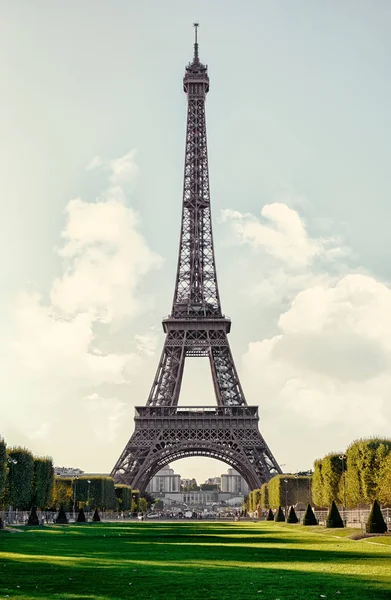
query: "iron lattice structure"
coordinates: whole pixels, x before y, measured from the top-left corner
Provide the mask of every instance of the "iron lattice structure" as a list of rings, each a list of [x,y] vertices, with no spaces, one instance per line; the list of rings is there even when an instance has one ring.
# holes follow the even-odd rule
[[[257,488],[274,474],[281,472],[280,468],[258,429],[258,407],[247,406],[226,335],[230,332],[231,321],[222,314],[216,274],[211,217],[205,110],[205,101],[209,86],[207,67],[198,60],[197,24],[193,60],[186,68],[183,84],[188,104],[181,230],[176,282],[171,315],[162,321],[166,339],[146,407],[136,407],[135,430],[112,471],[115,480],[143,491],[154,474],[171,461],[190,456],[206,456],[220,459],[235,468],[244,478],[252,489]],[[217,407],[179,407],[178,404],[186,356],[209,358],[213,382],[217,403]]]

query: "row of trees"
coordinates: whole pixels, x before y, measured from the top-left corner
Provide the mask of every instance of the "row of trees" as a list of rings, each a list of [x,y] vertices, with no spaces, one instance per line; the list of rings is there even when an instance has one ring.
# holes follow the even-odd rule
[[[391,439],[374,438],[372,439],[363,439],[356,441],[349,446],[344,454],[338,453],[330,453],[323,458],[315,461],[312,486],[313,500],[317,506],[329,506],[334,499],[337,503],[353,508],[370,504],[376,499],[385,506],[391,506]]]
[[[299,474],[292,475],[284,474],[280,475],[276,475],[258,489],[251,491],[246,498],[244,507],[249,512],[254,512],[260,509],[270,508],[275,509],[281,506],[288,506],[300,504],[306,505],[312,502],[311,487],[311,476]]]
[[[71,511],[81,507],[89,511],[95,509],[139,512],[146,512],[153,499],[146,494],[142,498],[137,490],[132,490],[130,486],[120,484],[116,485],[113,478],[108,476],[84,476],[72,478],[56,477],[54,473],[53,460],[48,457],[41,458],[33,455],[29,450],[20,447],[12,448],[7,448],[5,441],[0,438],[0,507],[6,508],[10,506],[19,510],[29,510],[33,505],[42,509],[58,510],[62,504],[66,510]]]

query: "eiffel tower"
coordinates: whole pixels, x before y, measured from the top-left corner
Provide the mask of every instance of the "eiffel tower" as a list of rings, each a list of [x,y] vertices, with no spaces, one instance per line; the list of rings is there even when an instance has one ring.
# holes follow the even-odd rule
[[[143,492],[151,478],[168,463],[185,457],[200,456],[216,458],[230,465],[240,473],[252,490],[282,471],[258,429],[258,406],[248,406],[237,373],[227,337],[232,323],[222,312],[216,275],[211,218],[205,111],[205,101],[209,86],[207,68],[199,59],[196,22],[193,60],[186,68],[182,86],[188,100],[182,215],[178,265],[171,315],[163,320],[163,329],[166,335],[162,353],[146,406],[135,407],[135,430],[111,473],[117,482],[124,483]],[[217,406],[178,407],[186,356],[209,358]]]

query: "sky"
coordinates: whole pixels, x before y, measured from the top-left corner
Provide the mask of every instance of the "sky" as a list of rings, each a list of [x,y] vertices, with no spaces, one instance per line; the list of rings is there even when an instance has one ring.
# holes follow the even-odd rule
[[[355,438],[391,435],[391,269],[390,262],[391,180],[389,176],[391,83],[390,72],[391,4],[386,0],[222,1],[90,0],[55,3],[50,0],[0,0],[2,19],[0,25],[0,271],[0,432],[9,446],[23,445],[38,455],[51,455],[58,466],[74,466],[89,472],[110,472],[133,430],[134,406],[145,405],[164,341],[161,319],[169,313],[173,294],[181,215],[186,104],[181,82],[186,64],[192,59],[193,21],[199,21],[200,59],[209,66],[210,86],[206,108],[214,238],[220,292],[224,313],[232,319],[231,347],[248,404],[259,406],[261,432],[285,473],[312,468],[313,460],[332,451],[343,451]],[[187,359],[180,403],[191,405],[215,404],[207,359]],[[170,465],[184,477],[195,477],[199,482],[226,471],[227,466],[210,459],[189,458]]]

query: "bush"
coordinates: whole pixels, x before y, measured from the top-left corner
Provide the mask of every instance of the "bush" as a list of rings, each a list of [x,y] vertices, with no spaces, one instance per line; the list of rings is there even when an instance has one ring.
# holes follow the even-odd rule
[[[88,508],[88,510],[98,508],[103,510],[107,509],[111,509],[115,510],[117,506],[117,501],[114,484],[114,478],[107,476],[84,476],[73,479],[73,489],[76,499],[76,504],[82,502],[84,506]]]
[[[274,516],[273,512],[271,508],[269,508],[266,519],[268,521],[274,521]]]
[[[53,496],[52,507],[58,510],[62,505],[68,510],[73,510],[73,478],[68,478],[58,477],[56,476],[54,480]]]
[[[285,522],[285,517],[281,507],[280,505],[278,508],[278,510],[274,518],[274,521],[277,522]]]
[[[260,497],[260,503],[262,508],[267,508],[269,507],[268,490],[268,482],[267,482],[263,484],[262,485],[260,489],[261,490]]]
[[[317,525],[318,523],[314,513],[310,504],[308,504],[304,515],[302,524],[306,526],[310,526]]]
[[[86,518],[83,507],[80,507],[79,509],[78,516],[76,522],[80,523],[84,523],[86,522]]]
[[[39,521],[35,506],[32,506],[31,511],[29,515],[28,522],[27,524],[30,526],[34,526],[39,525]]]
[[[4,529],[4,524],[0,516],[0,530]]]
[[[287,523],[298,523],[298,519],[295,511],[293,506],[291,506],[289,512],[287,520]]]
[[[364,503],[371,503],[379,497],[379,493],[382,481],[381,478],[383,471],[382,467],[391,452],[391,439],[374,438],[372,439],[364,439],[356,441],[348,448],[346,453],[347,457],[346,485],[347,497],[347,506],[354,507]]]
[[[52,506],[53,499],[54,477],[54,473],[53,462],[51,458],[46,458],[34,457],[34,471],[32,487],[32,501],[34,505],[44,509]]]
[[[268,494],[268,503],[271,508],[276,508],[282,505],[294,505],[299,502],[306,503],[311,499],[311,493],[310,489],[311,483],[311,476],[301,476],[281,474],[273,477],[267,484]]]
[[[8,450],[9,467],[7,479],[7,502],[16,509],[27,510],[32,506],[32,487],[34,472],[34,459],[32,454],[26,449],[20,447],[16,447]]]
[[[68,520],[64,509],[64,506],[61,504],[56,520],[55,518],[55,523],[60,524],[68,524]]]
[[[344,524],[335,501],[333,499],[327,518],[326,523],[326,527],[329,528],[343,528]]]
[[[101,520],[99,514],[98,509],[96,508],[93,515],[92,521],[95,522],[100,522]]]
[[[371,511],[368,520],[366,524],[366,533],[385,533],[387,530],[387,526],[384,520],[378,501],[375,499],[373,503]]]
[[[115,487],[115,492],[117,503],[117,510],[122,511],[127,511],[131,509],[132,491],[130,486],[123,484],[116,484]]]

